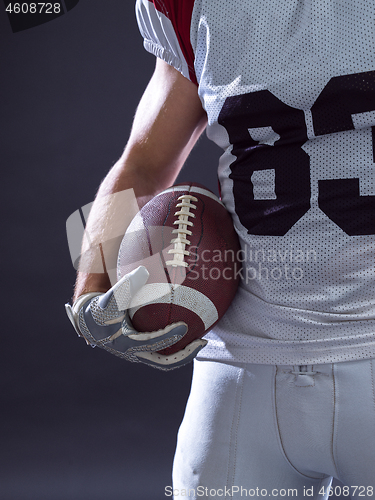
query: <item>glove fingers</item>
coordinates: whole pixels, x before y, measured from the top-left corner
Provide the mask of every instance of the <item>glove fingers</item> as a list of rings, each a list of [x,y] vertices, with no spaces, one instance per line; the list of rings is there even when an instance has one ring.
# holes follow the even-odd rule
[[[180,324],[179,326],[169,329],[167,333],[154,339],[150,343],[150,340],[146,341],[142,340],[138,341],[132,339],[127,336],[114,334],[111,339],[106,339],[108,340],[100,345],[102,347],[116,356],[135,362],[139,361],[137,355],[142,352],[159,351],[168,347],[169,347],[182,339],[183,335],[185,335],[187,331],[187,326],[184,324]]]
[[[106,346],[110,348],[112,352],[116,351],[120,357],[123,352],[127,356],[133,356],[134,353],[140,351],[156,351],[161,350],[172,345],[181,339],[187,333],[187,325],[181,322],[175,325],[172,325],[164,331],[162,335],[159,335],[153,338],[143,338],[144,334],[124,335],[120,335],[114,334]],[[147,336],[153,335],[152,334],[145,334]],[[123,325],[122,330],[123,332],[124,327]],[[135,337],[138,340],[134,340]]]
[[[124,318],[123,312],[127,309],[132,297],[147,281],[149,274],[144,266],[137,267],[137,269],[126,275],[108,291],[92,301],[89,306],[92,316],[97,324],[103,326],[121,322]]]
[[[190,362],[207,343],[207,341],[199,338],[191,343],[183,349],[171,355],[162,355],[156,352],[140,352],[136,353],[136,357],[140,359],[142,362],[159,369],[167,371],[180,367]]]
[[[182,322],[177,322],[172,324],[171,324],[164,328],[156,331],[148,332],[135,332],[133,328],[133,332],[127,335],[131,339],[138,342],[142,341],[146,342],[152,340],[158,340],[162,338],[167,336],[171,330],[174,330],[173,334],[175,335],[184,336],[187,332],[188,327],[187,327],[186,323]]]
[[[97,341],[105,341],[116,334],[121,329],[121,325],[123,318],[123,313],[119,312],[116,305],[112,309],[111,304],[104,311],[98,304],[98,299],[94,298],[86,309],[84,306],[80,311],[78,321],[80,330],[86,339],[90,344],[97,345]],[[117,322],[116,319],[116,314],[117,316]]]
[[[134,296],[144,285],[147,281],[149,276],[147,269],[143,266],[139,266],[138,268],[124,276],[121,280],[112,287],[110,291],[106,293],[103,297],[103,306],[105,303],[104,297],[110,292],[114,295],[119,312],[120,311],[125,311],[129,306],[131,300]],[[107,299],[110,300],[111,296]]]

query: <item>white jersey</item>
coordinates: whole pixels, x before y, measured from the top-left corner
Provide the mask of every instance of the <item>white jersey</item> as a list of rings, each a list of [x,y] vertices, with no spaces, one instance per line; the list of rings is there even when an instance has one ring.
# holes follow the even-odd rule
[[[371,0],[202,0],[137,0],[137,16],[146,49],[165,60],[197,85],[200,98],[208,116],[207,136],[224,149],[218,168],[222,199],[231,214],[242,245],[243,272],[240,289],[227,314],[207,336],[209,343],[198,357],[255,363],[296,365],[334,362],[375,357],[375,39],[375,6]]]

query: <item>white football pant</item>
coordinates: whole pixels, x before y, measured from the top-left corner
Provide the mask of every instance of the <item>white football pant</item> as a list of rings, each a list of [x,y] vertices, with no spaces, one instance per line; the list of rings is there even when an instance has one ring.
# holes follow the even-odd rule
[[[375,498],[375,405],[374,388],[375,360],[365,360],[309,366],[279,366],[238,363],[234,365],[220,362],[195,360],[192,387],[185,414],[179,433],[174,465],[173,480],[174,498],[252,498],[256,497],[314,499],[324,500],[329,492],[332,476],[338,479],[347,486],[335,492],[354,499]]]

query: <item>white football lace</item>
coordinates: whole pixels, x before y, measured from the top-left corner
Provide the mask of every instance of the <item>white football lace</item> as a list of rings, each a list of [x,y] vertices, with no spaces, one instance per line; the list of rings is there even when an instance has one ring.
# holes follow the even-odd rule
[[[186,238],[193,233],[187,228],[193,226],[192,222],[188,220],[189,216],[195,218],[195,214],[190,211],[190,209],[197,209],[196,205],[192,204],[191,201],[198,201],[198,199],[191,195],[182,195],[177,199],[182,201],[175,206],[181,209],[173,215],[178,216],[178,219],[172,224],[178,225],[178,229],[174,229],[172,232],[178,236],[170,241],[174,244],[174,248],[169,250],[168,253],[173,255],[173,260],[166,261],[166,265],[170,265],[174,267],[180,266],[183,267],[187,267],[188,263],[184,261],[185,256],[189,256],[190,252],[186,249],[186,245],[190,245],[190,241]]]

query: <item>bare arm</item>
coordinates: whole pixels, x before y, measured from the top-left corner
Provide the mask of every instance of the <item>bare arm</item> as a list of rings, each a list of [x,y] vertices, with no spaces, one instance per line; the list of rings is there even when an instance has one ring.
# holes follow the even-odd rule
[[[142,206],[160,191],[173,184],[184,162],[206,125],[207,121],[206,114],[201,105],[196,86],[180,74],[177,70],[158,59],[154,73],[137,108],[129,140],[121,157],[109,172],[100,187],[91,211],[87,225],[92,248],[97,248],[103,240],[103,233],[106,228],[117,225],[118,206],[111,201],[115,197],[107,196],[133,188],[137,198],[138,206]],[[96,253],[94,249],[92,255],[86,250],[84,269],[78,272],[75,290],[74,299],[85,293],[97,291],[104,292],[112,286],[107,272],[90,272],[90,268],[95,269]],[[106,267],[115,261],[118,249],[116,245],[110,250],[112,257],[108,259],[106,254],[105,262]]]

